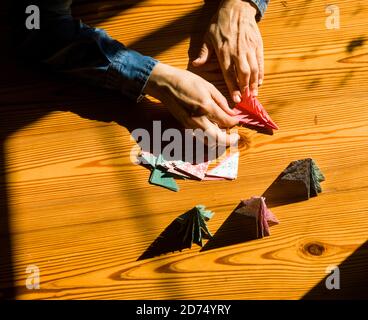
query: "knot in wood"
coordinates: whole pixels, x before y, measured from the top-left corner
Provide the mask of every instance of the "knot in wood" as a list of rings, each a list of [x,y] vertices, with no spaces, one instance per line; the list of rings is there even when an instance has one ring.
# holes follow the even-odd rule
[[[313,242],[311,243],[307,243],[304,247],[304,251],[311,255],[316,256],[321,256],[325,251],[326,250],[322,243]]]

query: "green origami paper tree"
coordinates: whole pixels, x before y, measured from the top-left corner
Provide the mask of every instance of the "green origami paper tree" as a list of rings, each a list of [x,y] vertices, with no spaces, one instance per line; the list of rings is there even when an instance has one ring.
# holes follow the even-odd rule
[[[203,239],[208,239],[212,237],[212,235],[208,229],[206,222],[213,216],[213,212],[205,209],[205,206],[201,205],[197,205],[197,206],[176,218],[159,236],[138,259],[139,260],[147,259],[167,253],[176,251],[180,251],[187,248],[191,248],[193,243],[194,243],[202,247],[203,243]]]
[[[201,205],[197,205],[197,206],[180,216],[176,219],[182,226],[179,231],[179,235],[183,235],[183,243],[184,243],[191,248],[193,242],[194,243],[202,247],[202,238],[208,239],[212,236],[210,232],[207,227],[206,221],[212,218],[213,214],[210,210],[205,210],[205,206]]]

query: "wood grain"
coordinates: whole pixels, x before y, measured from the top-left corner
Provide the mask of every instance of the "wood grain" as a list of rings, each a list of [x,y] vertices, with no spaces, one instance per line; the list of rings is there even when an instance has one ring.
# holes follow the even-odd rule
[[[367,111],[368,63],[367,29],[368,7],[361,1],[336,0],[334,4],[340,6],[341,28],[337,30],[325,29],[325,0],[299,1],[272,1],[264,19],[260,24],[265,46],[266,80],[259,97],[281,129],[271,137],[241,127],[244,143],[241,148],[239,177],[236,181],[212,182],[179,181],[181,192],[175,193],[148,184],[149,171],[131,163],[129,155],[135,142],[130,139],[130,121],[137,106],[145,119],[168,119],[165,109],[150,99],[135,107],[114,95],[93,92],[88,88],[78,88],[33,74],[17,79],[9,73],[9,81],[1,80],[0,126],[3,143],[4,181],[1,187],[7,196],[6,203],[10,230],[13,284],[18,299],[300,299],[323,280],[329,265],[343,265],[368,239],[368,123]],[[286,166],[294,159],[313,157],[326,176],[321,195],[308,201],[271,208],[282,223],[271,228],[272,237],[202,252],[199,247],[143,261],[135,261],[174,218],[197,204],[203,204],[217,213],[209,223],[210,230],[215,233],[241,199],[262,194]],[[149,0],[136,3],[130,0],[123,5],[110,1],[78,4],[75,9],[76,14],[89,23],[103,28],[114,37],[138,50],[178,67],[187,68],[189,44],[199,49],[193,40],[205,26],[202,22],[202,1],[170,0]],[[41,272],[41,290],[28,290],[25,285],[27,265],[37,265]],[[225,86],[216,64],[212,63],[208,69],[199,72],[226,94]],[[346,276],[367,278],[368,252],[364,257]],[[2,287],[7,287],[6,280],[1,279]],[[368,286],[362,294],[367,295]]]

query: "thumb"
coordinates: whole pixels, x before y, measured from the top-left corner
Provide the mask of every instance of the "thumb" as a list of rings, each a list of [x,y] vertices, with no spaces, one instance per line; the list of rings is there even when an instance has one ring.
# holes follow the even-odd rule
[[[197,67],[205,64],[209,59],[212,53],[212,50],[209,45],[206,42],[202,45],[198,58],[196,59],[192,62],[193,66]]]

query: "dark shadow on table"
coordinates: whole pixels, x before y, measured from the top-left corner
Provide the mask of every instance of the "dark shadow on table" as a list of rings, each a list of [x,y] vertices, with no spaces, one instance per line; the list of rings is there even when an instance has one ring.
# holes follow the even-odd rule
[[[368,299],[368,240],[362,245],[357,250],[338,266],[340,278],[340,289],[327,289],[326,282],[329,277],[333,276],[333,272],[327,275],[302,298],[306,300],[339,300]],[[333,285],[335,283],[331,281]]]
[[[183,223],[179,221],[180,218],[184,219],[184,216],[188,213],[184,213],[179,217],[174,219],[164,230],[151,244],[142,254],[136,261],[143,260],[155,257],[169,253],[183,250],[192,247],[191,237],[186,237],[185,230]]]
[[[254,240],[258,238],[257,233],[257,224],[255,219],[247,217],[241,214],[234,212],[242,205],[239,203],[213,236],[204,246],[201,250],[201,252],[204,251],[220,248],[250,241]]]
[[[70,80],[66,81],[39,69],[24,64],[15,58],[16,54],[5,45],[0,54],[0,64],[2,72],[0,78],[0,111],[2,115],[0,119],[0,223],[0,299],[15,299],[17,290],[24,290],[23,285],[20,289],[15,287],[11,219],[11,213],[9,209],[9,191],[6,179],[7,175],[6,140],[10,135],[40,119],[51,112],[58,111],[73,112],[84,118],[107,122],[115,122],[125,127],[131,132],[138,128],[144,128],[151,133],[153,120],[162,120],[162,131],[168,128],[181,128],[163,106],[144,100],[140,103],[136,104],[125,99],[118,93],[92,88]],[[198,9],[136,41],[131,48],[138,49],[144,54],[155,55],[168,49],[195,32],[192,21],[197,18],[200,12],[205,13],[205,9]],[[106,19],[134,6],[142,2],[134,0],[122,3],[110,2],[111,6],[105,6],[110,1],[75,1],[74,11],[87,22],[93,21],[102,22]],[[100,3],[106,12],[96,17],[85,8],[98,8]],[[10,35],[8,25],[3,21],[0,26],[0,36],[6,38]],[[0,3],[0,19],[7,15],[5,8],[10,0]],[[142,224],[140,232],[145,232],[145,226]],[[78,3],[84,4],[84,7],[78,7]],[[146,224],[150,223],[147,218]]]
[[[271,208],[290,204],[302,201],[306,201],[306,199],[301,195],[300,197],[296,197],[288,196],[283,187],[283,185],[281,179],[283,175],[283,171],[279,175],[266,190],[261,196],[266,198],[266,203],[268,208]],[[301,190],[303,186],[301,185]]]

